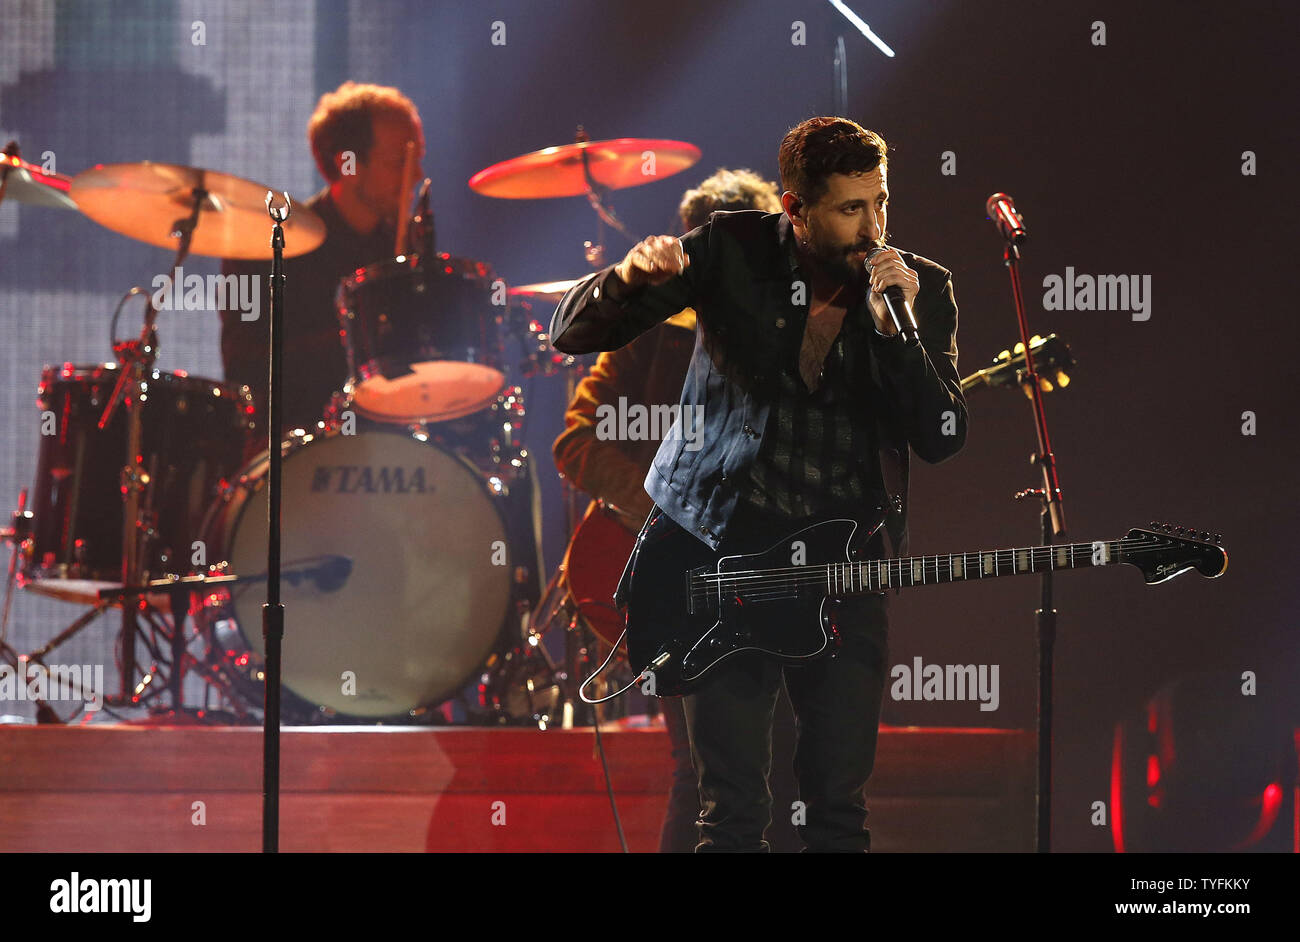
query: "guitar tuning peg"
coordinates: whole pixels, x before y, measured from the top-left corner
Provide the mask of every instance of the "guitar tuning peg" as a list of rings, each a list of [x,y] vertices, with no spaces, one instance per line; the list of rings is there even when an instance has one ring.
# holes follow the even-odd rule
[[[1202,541],[1209,541],[1211,534],[1207,531],[1201,531],[1199,538]]]
[[[1010,351],[1005,349],[995,355],[994,362],[1010,361],[1011,356]]]
[[[1056,379],[1058,388],[1065,388],[1070,382],[1069,376],[1063,370],[1056,370]]]
[[[1177,526],[1173,529],[1175,533],[1180,536],[1185,533],[1185,528],[1181,526]]]
[[[1217,544],[1221,544],[1223,540],[1222,534],[1214,534],[1214,542]]]
[[[1017,355],[1023,353],[1025,348],[1023,342],[1017,342],[1013,349]]]
[[[1149,522],[1149,528],[1154,530],[1159,529],[1159,523],[1155,521]]]
[[[1053,388],[1051,381],[1044,376],[1040,376],[1040,389],[1044,392],[1050,392]]]

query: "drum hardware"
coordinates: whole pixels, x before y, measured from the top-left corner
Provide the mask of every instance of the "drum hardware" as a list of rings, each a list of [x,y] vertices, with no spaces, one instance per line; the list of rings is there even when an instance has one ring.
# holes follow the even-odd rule
[[[0,155],[0,204],[7,198],[29,205],[76,210],[78,206],[68,194],[72,180],[65,175],[49,172],[38,166],[21,159],[19,146],[16,141],[10,141]]]
[[[585,361],[577,356],[556,351],[550,344],[547,325],[532,318],[533,303],[549,304],[563,295],[577,280],[569,280],[522,286],[508,292],[513,302],[511,309],[522,325],[516,332],[523,340],[524,358],[519,364],[519,370],[525,378],[532,380],[539,376],[550,377],[561,373],[565,378],[565,402],[572,401],[579,380],[586,369]],[[566,513],[566,535],[571,536],[579,518],[582,494],[563,479]]]
[[[525,628],[526,642],[490,656],[478,685],[479,702],[489,718],[498,724],[525,723],[536,726],[542,730],[561,724],[563,715],[562,675],[558,673],[553,659],[542,643],[540,636]]]
[[[10,558],[7,570],[3,608],[0,612],[0,656],[10,649],[7,644],[7,633],[10,616],[13,590],[16,580],[20,558],[31,553],[31,534],[33,515],[27,508],[28,490],[24,488],[20,491],[18,507],[11,515],[11,525],[0,530],[0,539],[10,543]]]
[[[203,593],[235,581],[235,577],[223,574],[179,576],[172,575],[137,586],[124,586],[101,590],[98,597],[101,605],[116,603],[126,607],[126,599],[142,599],[159,595],[167,597],[172,618],[169,633],[168,667],[165,685],[152,683],[153,672],[137,684],[124,701],[137,706],[148,693],[157,697],[167,694],[170,702],[166,710],[155,704],[153,714],[173,719],[184,717],[203,722],[224,724],[230,715],[246,721],[249,715],[233,692],[233,685],[220,673],[202,669],[197,671],[199,678],[216,690],[231,707],[231,713],[184,706],[183,683],[188,667],[202,667],[201,662],[189,653],[190,638],[186,637],[186,621],[197,593]]]

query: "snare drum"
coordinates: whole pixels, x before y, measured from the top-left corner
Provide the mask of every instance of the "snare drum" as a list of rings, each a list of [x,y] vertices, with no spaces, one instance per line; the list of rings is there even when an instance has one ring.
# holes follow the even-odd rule
[[[377,421],[401,424],[442,421],[462,417],[490,406],[505,384],[504,305],[493,305],[493,275],[485,263],[439,254],[424,263],[412,256],[364,267],[340,284],[337,297],[341,333],[351,378],[348,389],[358,413]]]
[[[98,590],[122,585],[123,516],[122,473],[127,462],[128,412],[120,403],[106,429],[97,427],[121,373],[117,363],[44,368],[38,398],[42,425],[33,495],[31,535],[22,546],[19,584],[31,591],[72,602],[94,604]],[[146,372],[139,398],[142,412],[141,463],[150,483],[139,500],[146,539],[143,560],[146,578],[191,571],[192,543],[198,538],[201,521],[223,479],[237,471],[253,407],[248,390],[197,377],[154,370]]]

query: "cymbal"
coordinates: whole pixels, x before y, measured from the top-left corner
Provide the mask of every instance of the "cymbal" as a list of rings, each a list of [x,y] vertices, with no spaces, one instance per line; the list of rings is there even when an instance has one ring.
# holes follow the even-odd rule
[[[270,187],[223,173],[197,168],[146,161],[137,163],[99,165],[72,177],[71,195],[82,212],[96,222],[116,232],[158,247],[177,249],[180,239],[172,230],[191,215],[196,190],[202,194],[199,214],[190,247],[190,255],[240,259],[271,259],[271,223],[264,200]],[[289,220],[285,221],[285,258],[304,254],[318,247],[325,238],[325,225],[316,213],[295,200]]]
[[[519,297],[531,301],[542,301],[558,303],[567,291],[581,279],[573,279],[569,280],[558,281],[517,286],[509,289],[507,293],[512,297]]]
[[[40,166],[26,162],[16,155],[0,154],[0,177],[3,177],[4,199],[50,208],[77,209],[77,205],[68,193],[72,179],[66,175],[45,172]]]
[[[603,141],[589,141],[546,148],[498,163],[476,173],[469,181],[470,188],[486,196],[515,199],[578,196],[588,192],[582,156],[585,149],[592,179],[601,187],[619,189],[650,183],[687,169],[700,159],[701,149],[686,142],[662,139],[623,138]]]

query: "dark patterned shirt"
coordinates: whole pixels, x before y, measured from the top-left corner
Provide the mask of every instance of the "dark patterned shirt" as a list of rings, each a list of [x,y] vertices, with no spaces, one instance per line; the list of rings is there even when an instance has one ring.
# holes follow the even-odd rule
[[[820,384],[814,392],[808,392],[796,362],[787,363],[781,371],[759,454],[749,471],[747,486],[741,490],[741,503],[768,516],[796,519],[825,512],[852,512],[875,500],[880,488],[875,479],[874,438],[869,419],[872,410],[861,399],[862,393],[850,390],[845,367],[845,344],[864,351],[869,340],[847,316],[827,355]]]

